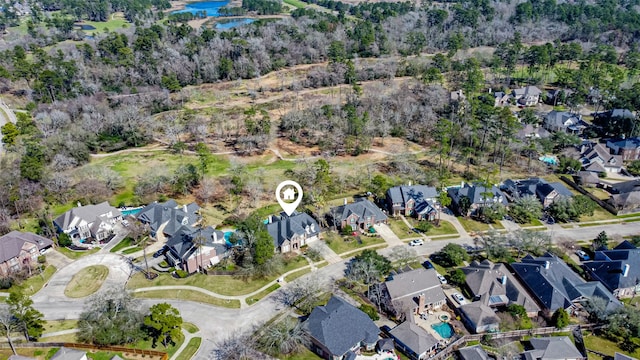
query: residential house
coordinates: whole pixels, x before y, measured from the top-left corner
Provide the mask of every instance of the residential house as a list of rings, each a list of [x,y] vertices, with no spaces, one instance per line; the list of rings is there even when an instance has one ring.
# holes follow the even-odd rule
[[[176,201],[171,199],[163,203],[155,202],[144,207],[137,215],[137,219],[143,223],[149,226],[152,236],[156,236],[159,230],[167,237],[171,237],[184,225],[195,225],[200,219],[198,212],[200,208],[195,202],[185,205],[179,205]]]
[[[496,203],[502,204],[506,206],[508,203],[506,198],[500,189],[494,185],[487,189],[484,185],[478,184],[468,185],[470,184],[463,183],[461,187],[452,187],[447,189],[448,194],[452,200],[452,208],[459,214],[463,216],[472,215],[476,214],[478,208],[485,206],[489,206]],[[464,209],[465,196],[469,201],[469,207],[465,214]]]
[[[613,359],[614,360],[639,360],[637,359],[632,357],[625,354],[620,354],[622,353],[615,352]]]
[[[542,92],[538,87],[534,86],[526,86],[526,87],[512,90],[512,95],[518,104],[522,106],[533,106],[537,105],[540,101],[540,96]]]
[[[294,251],[299,251],[301,247],[318,239],[320,231],[320,227],[316,221],[306,213],[293,212],[290,216],[283,212],[278,216],[270,216],[266,225],[267,230],[273,240],[274,246],[276,251],[282,253],[288,253]]]
[[[632,138],[612,140],[608,140],[606,144],[607,148],[611,149],[611,152],[615,155],[620,155],[624,161],[631,161],[640,159],[640,137],[634,137]]]
[[[505,306],[513,304],[521,305],[526,309],[528,316],[532,317],[537,315],[541,309],[511,272],[505,264],[495,264],[486,259],[481,262],[473,260],[470,265],[461,269],[466,274],[466,285],[476,301],[484,297],[488,299],[488,303],[489,307],[494,307]]]
[[[460,360],[490,360],[489,356],[483,348],[479,345],[476,345],[458,349],[458,352]]]
[[[530,338],[531,349],[524,352],[520,355],[522,360],[581,360],[586,359],[586,356],[581,353],[567,336],[557,336],[559,337]]]
[[[10,273],[20,271],[20,270],[37,264],[37,260],[41,250],[51,247],[53,245],[53,241],[35,234],[26,232],[13,231],[0,237],[0,275],[7,277]]]
[[[552,132],[564,132],[574,134],[581,134],[588,125],[582,120],[580,115],[562,111],[554,111],[556,110],[550,112],[545,116],[543,124],[544,128]]]
[[[334,220],[339,224],[341,229],[342,229],[348,225],[355,231],[357,229],[364,231],[375,225],[382,223],[386,223],[388,218],[377,206],[367,199],[361,198],[354,202],[340,206],[331,210],[332,214],[334,214]]]
[[[49,360],[88,360],[86,352],[78,350],[67,348],[62,346]]]
[[[332,296],[325,306],[316,306],[303,324],[303,331],[309,336],[311,344],[311,350],[324,359],[335,360],[346,359],[359,351],[363,347],[367,350],[373,350],[378,340],[379,329],[366,314],[340,297]]]
[[[521,180],[513,180],[509,179],[505,181],[501,189],[514,200],[526,196],[534,196],[540,200],[540,201],[545,209],[562,196],[567,197],[572,197],[573,193],[560,182],[555,182],[549,183],[542,178],[532,178]]]
[[[416,324],[412,314],[409,314],[408,319],[399,325],[396,326],[389,331],[389,335],[394,339],[397,349],[401,351],[413,360],[425,360],[435,353],[439,343],[437,339],[423,328]]]
[[[434,269],[418,269],[398,274],[379,285],[379,292],[382,298],[381,302],[384,309],[395,316],[398,317],[410,311],[416,314],[421,314],[428,310],[440,308],[446,301],[446,297],[441,287],[441,284]]]
[[[511,97],[512,98],[511,94],[507,94],[503,92],[495,92],[493,93],[494,97],[494,106],[497,107],[508,105],[509,105],[510,101]]]
[[[573,177],[575,182],[580,185],[584,187],[595,187],[602,182],[601,181],[597,174],[589,171],[578,171]]]
[[[574,93],[574,91],[570,89],[552,89],[547,91],[544,101],[549,105],[555,106],[563,104],[567,97]]]
[[[520,263],[512,263],[511,266],[520,280],[543,308],[553,312],[559,308],[570,309],[580,305],[581,301],[593,297],[599,297],[606,301],[608,310],[617,308],[621,304],[606,287],[599,282],[595,281],[586,282],[565,263],[555,255],[547,253],[540,257],[534,258],[530,255],[525,256]]]
[[[195,228],[189,225],[183,225],[168,239],[165,247],[167,251],[165,255],[168,263],[173,267],[179,268],[188,273],[195,273],[201,268],[203,269],[216,264],[227,255],[227,247],[223,232],[214,229],[210,226],[203,228]]]
[[[640,249],[629,242],[625,240],[613,249],[596,251],[593,260],[583,263],[583,267],[587,272],[591,279],[599,281],[618,298],[625,298],[634,296],[638,292],[640,292]]]
[[[611,195],[607,201],[615,208],[620,211],[624,211],[624,213],[628,213],[637,212],[640,208],[640,191],[634,191],[620,194],[615,194]]]
[[[436,219],[437,215],[437,211],[435,205],[438,195],[437,188],[423,185],[410,185],[408,186],[399,186],[390,188],[386,194],[386,198],[389,212],[394,216],[400,215],[411,216],[415,217],[419,220],[427,220],[432,221]]]
[[[551,134],[544,128],[537,125],[528,124],[524,124],[520,130],[516,133],[515,137],[520,140],[524,140],[532,138],[535,139],[543,139],[548,138]]]
[[[487,305],[485,299],[481,299],[480,301],[476,301],[471,303],[462,305],[457,309],[460,313],[462,321],[469,330],[474,333],[497,332],[499,329],[500,320],[493,309]]]
[[[616,155],[610,154],[609,150],[605,145],[598,143],[589,143],[584,146],[581,152],[581,156],[580,160],[585,171],[588,171],[596,173],[620,173],[623,166],[623,160],[621,155]]]
[[[113,232],[114,226],[118,221],[122,220],[122,215],[119,210],[111,206],[106,202],[94,205],[87,205],[83,206],[78,202],[78,206],[68,211],[56,218],[53,222],[59,232],[63,232],[74,238],[81,240],[92,238],[98,241],[105,241]]]

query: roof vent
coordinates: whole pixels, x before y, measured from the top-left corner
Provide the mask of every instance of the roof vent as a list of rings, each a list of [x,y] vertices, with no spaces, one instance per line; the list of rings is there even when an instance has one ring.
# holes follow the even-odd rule
[[[630,266],[629,264],[625,264],[624,266],[623,273],[623,277],[627,277],[628,275],[628,271],[629,273]]]
[[[545,265],[544,267],[545,269],[549,269],[550,263],[549,261],[545,261]]]
[[[506,285],[507,281],[507,276],[505,275],[503,275],[501,279],[501,281],[502,285]]]

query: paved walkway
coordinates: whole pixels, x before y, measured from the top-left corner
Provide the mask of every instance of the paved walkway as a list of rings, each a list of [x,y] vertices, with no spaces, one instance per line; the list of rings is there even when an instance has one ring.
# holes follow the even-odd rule
[[[386,241],[389,247],[402,246],[406,244],[390,229],[388,225],[384,224],[379,224],[374,226],[376,232]]]
[[[80,330],[76,328],[77,329],[72,329],[64,330],[53,332],[43,334],[40,338],[45,338],[58,336],[62,335],[73,334],[79,332],[80,332]]]
[[[184,340],[182,344],[176,351],[172,357],[171,356],[170,360],[174,360],[178,358],[178,357],[187,346],[188,345],[190,340],[195,337],[199,337],[199,331],[193,334],[188,332],[183,329],[182,332],[184,336]]]

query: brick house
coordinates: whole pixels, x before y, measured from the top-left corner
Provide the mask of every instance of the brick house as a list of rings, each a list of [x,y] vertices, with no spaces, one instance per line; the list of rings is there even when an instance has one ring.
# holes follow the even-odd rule
[[[340,206],[331,210],[334,215],[334,221],[343,229],[349,224],[353,230],[359,229],[365,231],[374,225],[387,222],[388,218],[378,207],[369,200],[361,198],[354,202]]]
[[[41,250],[51,247],[54,241],[32,233],[13,231],[0,237],[0,275],[5,277],[14,272],[20,271],[22,269],[33,266],[37,263],[37,259]]]

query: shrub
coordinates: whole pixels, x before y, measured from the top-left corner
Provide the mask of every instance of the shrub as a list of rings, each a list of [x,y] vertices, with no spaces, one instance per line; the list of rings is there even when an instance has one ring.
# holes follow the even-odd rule
[[[37,259],[38,263],[42,264],[46,263],[46,257],[43,255],[39,255]]]
[[[66,247],[72,245],[72,243],[71,239],[68,234],[64,233],[60,233],[58,237],[58,245],[62,247]]]
[[[13,284],[13,279],[6,277],[2,277],[4,278],[0,278],[0,289],[9,289]]]
[[[182,278],[186,278],[189,274],[185,271],[180,269],[176,269],[175,273],[177,277]]]
[[[350,235],[353,231],[351,225],[347,225],[343,227],[342,226],[341,233],[344,235]]]
[[[372,319],[370,320],[376,321],[380,319],[379,315],[374,307],[370,305],[364,304],[358,308],[366,314]]]

